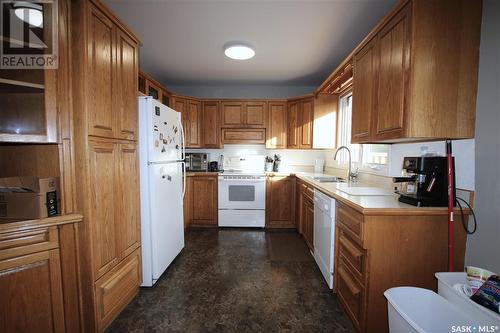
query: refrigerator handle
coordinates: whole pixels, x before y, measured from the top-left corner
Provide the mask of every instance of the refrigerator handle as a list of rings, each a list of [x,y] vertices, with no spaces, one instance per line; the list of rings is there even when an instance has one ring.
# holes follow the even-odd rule
[[[186,192],[186,180],[187,182],[186,173],[186,164],[185,162],[181,162],[182,164],[183,180],[183,185],[182,196],[183,200]]]
[[[185,133],[183,125],[181,119],[179,120],[179,124],[181,131],[181,138],[182,136],[181,145],[181,160],[184,161],[186,156],[185,155]],[[181,117],[182,119],[182,116]]]

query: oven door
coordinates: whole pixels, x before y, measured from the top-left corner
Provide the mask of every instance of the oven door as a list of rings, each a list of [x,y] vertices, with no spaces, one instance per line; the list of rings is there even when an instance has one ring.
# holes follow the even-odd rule
[[[225,179],[220,175],[218,185],[218,208],[221,209],[246,210],[261,210],[265,209],[265,178],[259,179]]]

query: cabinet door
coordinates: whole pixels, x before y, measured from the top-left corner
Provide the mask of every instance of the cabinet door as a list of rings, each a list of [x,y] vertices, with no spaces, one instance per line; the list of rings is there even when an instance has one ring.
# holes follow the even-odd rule
[[[222,113],[222,127],[242,127],[245,121],[244,116],[244,102],[238,101],[224,101],[221,103]]]
[[[117,236],[118,254],[120,258],[124,258],[134,251],[140,244],[140,231],[139,182],[138,155],[136,142],[128,144],[122,143],[119,147],[118,167],[119,173],[118,185],[120,194],[117,199],[117,217],[115,226],[118,231]]]
[[[161,101],[161,87],[157,86],[153,83],[151,81],[147,81],[146,86],[147,94],[148,96],[152,96],[155,99]]]
[[[245,119],[244,123],[245,127],[254,128],[266,128],[266,102],[248,101],[245,104]]]
[[[375,87],[376,60],[375,57],[375,41],[371,40],[368,44],[363,47],[359,52],[354,55],[353,94],[351,143],[359,143],[369,140],[372,113],[374,105]]]
[[[189,135],[186,138],[186,148],[201,148],[201,135],[202,117],[201,102],[194,100],[188,100],[187,107],[187,117],[185,129],[187,125]]]
[[[300,114],[301,124],[300,128],[301,132],[300,139],[300,149],[311,149],[313,144],[313,132],[314,110],[314,102],[313,98],[302,101],[301,106]]]
[[[287,134],[288,140],[287,148],[294,148],[298,149],[300,146],[300,137],[301,131],[300,126],[301,126],[299,118],[300,108],[300,102],[295,102],[288,104],[288,130]]]
[[[163,104],[170,107],[171,103],[170,104],[171,97],[171,93],[165,90],[162,90],[161,97],[162,97],[161,100],[162,104]]]
[[[272,209],[266,209],[266,227],[276,227],[295,228],[294,209],[294,196],[295,184],[294,177],[287,176],[289,177],[269,177],[266,181],[266,206]]]
[[[377,84],[376,88],[377,94],[373,125],[375,127],[373,131],[375,139],[379,140],[397,138],[403,136],[404,116],[405,110],[407,109],[406,96],[406,87],[409,81],[410,49],[410,6],[408,5],[394,17],[387,24],[379,33],[377,37],[378,51],[379,55],[378,60]]]
[[[186,144],[189,140],[189,124],[187,108],[187,101],[185,98],[173,97],[172,100],[172,108],[176,111],[181,113],[181,120],[184,131],[185,139]]]
[[[186,189],[183,201],[184,229],[186,229],[189,225],[192,218],[192,198],[193,200],[192,179],[195,177],[185,177],[186,185]]]
[[[217,203],[217,177],[202,177],[194,176],[192,180],[192,198],[193,196],[192,205],[193,209],[192,214],[192,223],[202,225],[217,225],[218,204]]]
[[[268,102],[268,122],[266,134],[266,148],[273,149],[283,149],[287,147],[287,111],[286,102]]]
[[[115,28],[113,22],[106,17],[102,12],[93,5],[90,5],[89,22],[87,30],[89,40],[88,47],[88,85],[87,87],[89,99],[88,111],[88,126],[89,134],[104,137],[114,137],[116,123],[114,119],[114,96],[116,84],[114,72],[115,70]],[[136,90],[134,85],[134,98],[136,95]]]
[[[302,217],[304,228],[304,237],[309,248],[312,250],[314,249],[314,204],[312,200],[304,196],[303,195],[302,208]]]
[[[203,102],[202,129],[202,138],[203,136],[202,145],[205,148],[221,148],[221,141],[220,136],[221,132],[220,128],[219,111],[219,103],[210,101],[210,102]]]
[[[92,235],[92,255],[94,271],[97,278],[101,276],[117,263],[118,259],[117,246],[117,233],[115,220],[116,218],[116,202],[122,194],[119,190],[116,177],[119,170],[116,169],[118,156],[116,147],[114,143],[110,141],[100,140],[89,140],[89,163],[90,185],[90,215],[87,222],[91,225]]]
[[[0,261],[0,311],[2,318],[0,325],[0,332],[65,332],[63,301],[59,250],[55,249]]]
[[[137,101],[138,59],[138,48],[136,43],[128,37],[129,36],[119,29],[117,29],[117,49],[116,80],[115,80],[117,88],[114,95],[115,99],[115,113],[117,117],[119,137],[124,139],[133,140],[137,139],[138,122]]]

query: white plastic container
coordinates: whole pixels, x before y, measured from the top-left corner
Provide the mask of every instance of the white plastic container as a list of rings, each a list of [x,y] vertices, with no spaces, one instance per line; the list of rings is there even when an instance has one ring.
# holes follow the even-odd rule
[[[453,327],[464,326],[473,326],[472,320],[462,313],[453,305],[442,297],[430,290],[413,287],[397,287],[386,290],[384,294],[388,301],[389,333],[414,333],[412,332],[425,333],[451,332]]]
[[[496,326],[500,326],[500,315],[476,303],[466,296],[457,291],[453,286],[456,284],[468,284],[467,275],[465,272],[440,272],[435,274],[438,281],[438,294],[440,295],[458,307],[460,311],[468,315],[476,321],[477,325]]]

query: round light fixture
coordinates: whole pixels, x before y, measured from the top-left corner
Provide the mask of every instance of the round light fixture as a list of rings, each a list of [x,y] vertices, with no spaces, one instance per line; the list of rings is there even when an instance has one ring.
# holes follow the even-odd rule
[[[224,52],[226,56],[232,59],[237,60],[247,60],[253,58],[255,55],[255,50],[249,46],[241,44],[233,44],[226,46]]]
[[[14,3],[13,8],[14,6],[14,12],[17,17],[23,21],[28,23],[32,26],[38,27],[42,27],[43,23],[43,10],[42,6],[33,3],[25,2],[17,2],[19,3]]]

